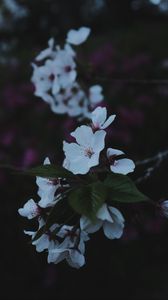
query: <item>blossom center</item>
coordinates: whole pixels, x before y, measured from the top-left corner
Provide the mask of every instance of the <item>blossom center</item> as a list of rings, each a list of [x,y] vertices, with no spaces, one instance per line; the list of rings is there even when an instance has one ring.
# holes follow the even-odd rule
[[[100,129],[100,127],[99,123],[95,123],[93,124],[92,122],[91,127],[94,132]]]
[[[65,72],[68,73],[72,70],[71,66],[70,65],[66,65],[68,66],[65,66]]]
[[[76,231],[72,230],[70,230],[66,229],[66,232],[65,237],[69,236],[67,237],[69,237],[71,241],[73,241],[78,237],[78,233]]]
[[[31,214],[33,218],[37,216],[40,216],[41,214],[41,210],[39,206],[37,206],[33,208],[31,212]]]
[[[114,165],[115,166],[117,164],[117,160],[116,159],[117,155],[112,155],[108,158],[110,165]]]
[[[85,150],[84,152],[86,157],[91,158],[93,156],[94,152],[92,148],[91,147],[86,149]]]
[[[49,79],[50,81],[54,81],[55,77],[56,76],[52,73],[51,75],[50,73]]]

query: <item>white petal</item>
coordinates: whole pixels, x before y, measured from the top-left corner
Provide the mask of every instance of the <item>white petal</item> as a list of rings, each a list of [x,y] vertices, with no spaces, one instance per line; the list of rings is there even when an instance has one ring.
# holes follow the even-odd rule
[[[95,105],[100,102],[104,99],[104,97],[102,93],[102,89],[103,90],[101,86],[97,85],[90,87],[89,92],[89,99],[91,103],[91,104]]]
[[[92,123],[93,123],[95,128],[100,128],[101,126],[102,125],[103,125],[107,117],[107,110],[104,106],[104,108],[100,107],[97,107],[92,113]]]
[[[101,127],[101,129],[106,129],[114,120],[116,116],[117,115],[111,115]]]
[[[51,163],[48,157],[46,157],[43,163],[44,165],[51,164]]]
[[[97,218],[103,221],[108,221],[112,223],[113,223],[113,220],[108,210],[108,208],[106,204],[103,204],[101,208],[98,210],[97,214]]]
[[[48,42],[49,48],[51,48],[51,50],[54,46],[54,38],[50,38]]]
[[[71,71],[71,72],[67,74],[68,73],[63,73],[60,77],[59,82],[62,88],[65,88],[63,89],[67,88],[72,85],[72,84],[75,80],[77,75],[77,72],[74,70]]]
[[[103,150],[105,146],[105,140],[106,132],[103,130],[99,130],[95,132],[94,135],[94,139],[91,140],[92,144],[90,145],[92,146],[94,151],[99,153],[99,152]]]
[[[98,149],[99,152],[97,153],[95,152],[92,156],[91,158],[87,158],[87,162],[89,169],[92,167],[97,166],[99,163],[99,154],[100,150]]]
[[[90,239],[87,232],[83,231],[81,231],[80,234],[81,239],[86,242],[86,241],[90,240]]]
[[[86,147],[89,145],[90,145],[90,141],[91,141],[93,137],[93,133],[91,128],[88,126],[83,125],[79,127],[73,132],[71,134],[76,140],[78,144]]]
[[[52,85],[52,93],[54,96],[57,95],[60,90],[60,82],[59,82],[57,77],[55,77],[55,78]]]
[[[67,232],[72,230],[73,228],[73,226],[65,225],[63,225],[60,229],[58,233],[57,232],[57,236],[62,237],[60,238],[64,238],[66,236]],[[69,238],[68,236],[64,241],[64,248],[68,247],[67,246],[67,242]]]
[[[90,166],[88,162],[90,162],[90,159],[86,157],[86,158],[81,157],[81,159],[74,161],[70,162],[69,169],[67,170],[69,170],[74,174],[85,174],[89,172],[91,166]],[[92,165],[93,167],[93,164]]]
[[[33,199],[29,199],[31,200],[27,201],[23,207],[22,209],[21,207],[18,211],[21,216],[26,217],[29,219],[31,219],[39,215],[39,210],[37,205],[34,201]]]
[[[52,50],[54,45],[54,39],[52,38],[48,41],[48,46],[50,47],[44,50],[36,57],[36,61],[39,61],[44,59],[48,57],[52,54]]]
[[[65,153],[65,154],[68,158],[68,160],[79,160],[77,159],[81,158],[81,149],[79,145],[75,143],[68,143],[64,141],[63,144],[63,150]]]
[[[41,208],[45,208],[53,206],[56,202],[55,199],[54,194],[56,193],[50,193],[52,194],[48,194],[42,197],[42,198],[38,203],[38,204]]]
[[[67,37],[67,42],[74,45],[79,45],[84,42],[85,42],[85,41],[88,37],[90,33],[90,28],[84,27],[79,28],[81,29],[75,30],[73,29],[68,32]]]
[[[85,264],[85,259],[83,255],[78,251],[74,249],[70,249],[69,251],[69,255],[66,259],[68,263],[71,267],[77,268],[77,269],[81,267]]]
[[[36,232],[24,230],[24,233],[27,235],[32,236],[32,238],[35,236]]]
[[[112,148],[108,148],[107,151],[107,157],[109,158],[111,156],[116,155],[116,156],[124,154],[124,152],[120,150]]]
[[[50,241],[49,240],[49,236],[47,234],[43,234],[38,240],[32,242],[32,244],[36,246],[36,250],[37,252],[41,252],[45,250],[46,249],[48,249]]]
[[[133,161],[129,159],[123,158],[125,159],[116,160],[115,165],[111,165],[110,168],[112,172],[121,174],[126,175],[129,173],[133,172],[135,168],[135,165]]]
[[[68,254],[68,250],[63,249],[59,248],[56,248],[52,250],[49,250],[48,255],[48,260],[47,258],[48,263],[54,263],[56,264],[60,262],[66,258]]]
[[[88,233],[94,233],[98,231],[101,227],[102,225],[102,221],[100,220],[98,220],[94,223],[92,223],[90,219],[84,216],[83,215],[80,219],[80,228]]]
[[[100,94],[101,93],[103,89],[102,86],[98,85],[93,85],[95,86],[91,86],[89,89],[90,93],[96,94]]]
[[[103,225],[103,230],[106,237],[110,239],[120,238],[122,236],[123,232],[123,226],[122,226],[119,224],[115,222],[116,223],[112,223],[105,221]]]
[[[125,221],[123,216],[119,210],[117,208],[109,206],[108,208],[110,211],[112,215],[112,217],[114,220],[115,221],[121,224],[121,225],[124,224],[124,220]]]
[[[69,52],[67,53],[69,54],[73,57],[77,56],[76,55],[76,52],[74,50],[69,44],[65,44],[65,48],[64,46],[65,51]]]

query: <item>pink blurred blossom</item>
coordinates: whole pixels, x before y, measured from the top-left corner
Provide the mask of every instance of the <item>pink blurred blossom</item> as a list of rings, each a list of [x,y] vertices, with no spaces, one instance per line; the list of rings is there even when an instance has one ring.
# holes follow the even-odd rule
[[[27,93],[32,93],[32,85],[30,84],[16,85],[8,84],[4,89],[2,93],[2,98],[5,106],[9,107],[10,108],[14,108],[20,106],[25,106],[29,101]]]
[[[137,109],[132,109],[124,107],[120,107],[118,110],[118,115],[122,123],[123,123],[129,126],[139,126],[143,125],[144,121],[144,112]]]
[[[113,44],[108,43],[99,48],[91,54],[90,59],[90,61],[93,66],[96,70],[100,68],[104,68],[102,69],[108,73],[112,73],[115,69],[116,71],[116,66],[114,62],[114,59],[115,51],[112,45]]]
[[[10,129],[6,131],[1,134],[0,138],[0,142],[5,146],[10,146],[14,140],[16,135],[16,132],[12,129]]]
[[[148,55],[144,54],[137,54],[136,56],[132,57],[125,58],[125,60],[123,62],[122,67],[122,71],[125,72],[129,72],[134,71],[139,68],[143,65],[149,64],[150,63],[150,59]]]
[[[27,167],[37,163],[39,159],[39,156],[37,150],[33,148],[29,148],[27,149],[26,149],[23,155],[22,160],[22,166]]]

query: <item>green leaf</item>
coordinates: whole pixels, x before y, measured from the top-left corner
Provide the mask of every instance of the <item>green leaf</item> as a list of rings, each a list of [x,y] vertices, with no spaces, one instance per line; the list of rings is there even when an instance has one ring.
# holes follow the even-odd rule
[[[48,216],[46,220],[46,223],[45,228],[48,229],[54,224],[56,223],[61,224],[65,223],[66,220],[68,225],[68,221],[74,216],[74,212],[70,206],[68,200],[67,202],[67,198],[65,198],[60,200],[55,204],[55,205],[50,211]]]
[[[29,170],[24,171],[24,174],[27,175],[37,176],[41,177],[50,178],[60,178],[58,177],[65,178],[74,178],[75,176],[74,174],[64,168],[63,167],[50,164],[46,164],[48,165],[44,165],[33,168]]]
[[[108,191],[109,195],[108,197],[108,201],[112,201],[129,203],[133,203],[145,201],[148,201],[148,197],[139,191],[131,179],[125,175],[115,174],[111,174],[109,175],[108,175],[104,182],[105,186],[108,187]]]
[[[97,181],[97,182],[87,185],[84,187],[79,188],[71,192],[68,199],[71,206],[76,212],[82,215],[84,215],[90,219],[94,221],[96,217],[96,214],[100,207],[102,206],[106,199],[107,193],[106,194],[107,189],[102,183]]]

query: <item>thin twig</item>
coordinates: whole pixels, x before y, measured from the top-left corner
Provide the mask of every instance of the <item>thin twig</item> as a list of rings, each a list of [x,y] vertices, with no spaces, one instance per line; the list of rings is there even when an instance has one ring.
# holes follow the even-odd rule
[[[131,79],[114,78],[98,77],[96,77],[95,80],[100,81],[114,83],[112,82],[117,83],[132,84],[149,85],[147,84],[152,85],[168,85],[168,79],[135,79],[129,78]]]
[[[168,150],[164,150],[166,151],[160,152],[156,155],[152,157],[150,157],[144,160],[136,162],[136,166],[145,165],[152,163],[153,163],[153,165],[147,168],[145,171],[144,175],[137,179],[136,182],[136,183],[140,183],[145,180],[149,178],[155,170],[159,168],[161,164],[168,156]]]

